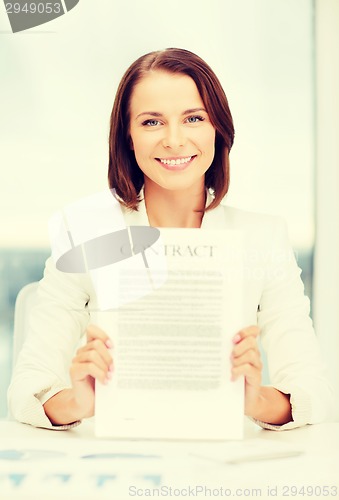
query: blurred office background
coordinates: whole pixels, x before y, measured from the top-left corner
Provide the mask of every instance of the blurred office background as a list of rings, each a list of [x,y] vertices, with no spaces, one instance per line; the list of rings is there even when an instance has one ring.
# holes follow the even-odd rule
[[[17,293],[24,284],[41,278],[45,259],[49,254],[47,223],[51,214],[66,203],[106,187],[108,125],[115,90],[126,67],[140,55],[155,49],[175,46],[189,49],[201,55],[217,73],[226,91],[235,123],[236,137],[231,156],[231,188],[225,202],[243,209],[279,215],[285,218],[312,307],[312,314],[332,378],[338,381],[339,333],[338,292],[339,228],[338,133],[339,81],[338,72],[339,2],[335,0],[142,0],[80,0],[79,4],[67,14],[47,24],[22,33],[12,34],[4,7],[0,5],[0,69],[1,73],[0,160],[0,417],[7,415],[6,392],[10,377],[14,304]]]

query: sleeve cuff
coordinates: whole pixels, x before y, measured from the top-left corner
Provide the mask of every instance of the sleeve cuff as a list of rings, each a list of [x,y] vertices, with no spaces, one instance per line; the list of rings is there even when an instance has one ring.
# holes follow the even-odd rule
[[[62,425],[53,425],[44,411],[43,404],[54,395],[67,387],[63,386],[57,387],[56,386],[52,388],[50,387],[41,391],[40,393],[33,394],[29,394],[27,398],[23,400],[17,401],[11,406],[16,409],[13,412],[13,417],[20,422],[31,425],[35,427],[56,430],[66,430],[71,429],[81,424],[81,420]]]
[[[44,403],[56,394],[62,390],[68,388],[66,387],[55,387],[53,388],[49,388],[45,389],[38,394],[33,395],[40,401],[40,402],[43,407]],[[45,415],[49,423],[49,427],[47,428],[54,430],[66,430],[71,429],[80,425],[81,421],[81,420],[73,422],[69,424],[59,425],[52,424],[44,412]],[[41,427],[43,426],[39,426],[37,427]],[[46,428],[45,426],[42,427]]]
[[[292,390],[281,386],[277,386],[276,389],[285,394],[290,394],[290,402],[292,410],[292,416],[293,420],[287,423],[280,425],[276,425],[261,421],[251,417],[249,417],[252,421],[264,429],[278,431],[288,430],[304,426],[311,423],[312,408],[310,396],[303,390],[298,387],[294,387]]]

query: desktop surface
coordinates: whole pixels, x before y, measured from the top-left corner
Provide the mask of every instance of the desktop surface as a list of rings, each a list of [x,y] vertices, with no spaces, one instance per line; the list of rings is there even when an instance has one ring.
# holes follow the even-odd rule
[[[187,498],[258,497],[262,499],[281,498],[339,498],[339,423],[324,423],[281,432],[263,430],[246,419],[244,440],[238,441],[216,442],[194,441],[115,440],[99,439],[94,436],[94,426],[92,419],[69,431],[59,431],[39,429],[12,421],[0,420],[0,500],[79,499],[83,500],[94,499],[97,494],[101,500],[108,498],[120,500],[135,498]]]

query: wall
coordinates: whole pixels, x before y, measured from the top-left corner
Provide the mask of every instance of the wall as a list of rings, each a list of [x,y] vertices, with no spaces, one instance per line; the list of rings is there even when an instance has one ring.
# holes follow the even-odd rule
[[[339,421],[339,295],[338,291],[339,275],[339,57],[339,2],[335,0],[317,0],[316,5],[316,62],[317,113],[316,130],[317,143],[316,154],[316,234],[315,257],[314,302],[314,316],[315,324],[322,348],[329,367],[329,373],[334,385],[336,404],[336,417]]]

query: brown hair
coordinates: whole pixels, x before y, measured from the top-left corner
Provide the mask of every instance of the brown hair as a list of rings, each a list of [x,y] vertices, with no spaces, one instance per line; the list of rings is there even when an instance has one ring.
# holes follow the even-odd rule
[[[194,80],[212,124],[216,130],[215,147],[215,155],[212,163],[205,175],[205,187],[214,190],[214,199],[206,210],[214,209],[226,194],[229,187],[229,154],[234,138],[234,130],[232,118],[225,93],[218,79],[212,70],[200,57],[185,49],[170,48],[162,51],[151,52],[138,58],[127,70],[122,78],[117,91],[111,115],[109,142],[109,161],[108,178],[110,189],[114,188],[122,203],[130,209],[137,210],[140,200],[138,196],[144,182],[143,173],[136,162],[134,151],[130,149],[129,130],[130,117],[129,108],[131,96],[135,86],[150,70],[160,70],[172,73],[179,73],[189,76]]]

